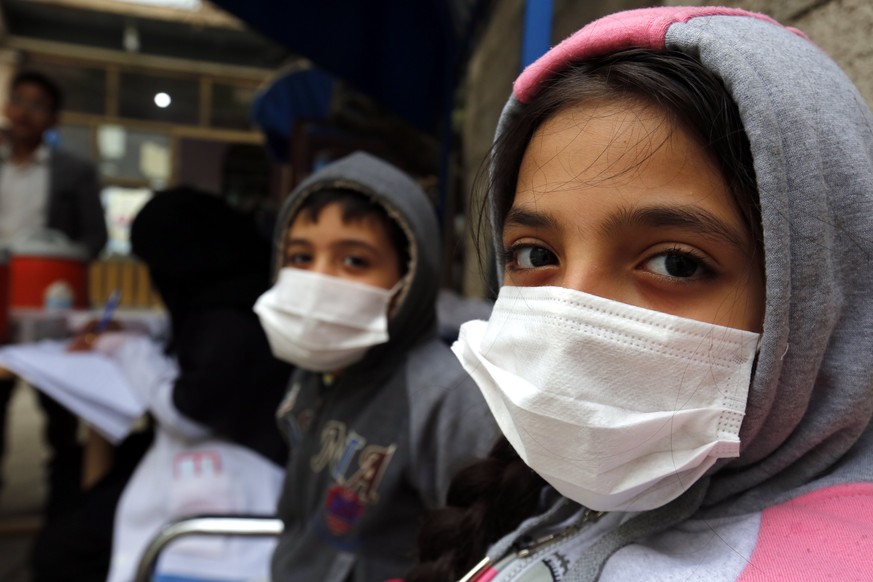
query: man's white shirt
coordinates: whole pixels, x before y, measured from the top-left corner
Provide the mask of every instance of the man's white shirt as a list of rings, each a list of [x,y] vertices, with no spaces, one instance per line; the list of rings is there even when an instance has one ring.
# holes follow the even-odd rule
[[[30,160],[23,164],[13,164],[9,148],[0,148],[0,158],[3,162],[0,168],[0,241],[8,242],[18,234],[26,230],[42,228],[46,222],[50,173],[49,165],[51,154],[49,147],[43,144],[36,151]]]

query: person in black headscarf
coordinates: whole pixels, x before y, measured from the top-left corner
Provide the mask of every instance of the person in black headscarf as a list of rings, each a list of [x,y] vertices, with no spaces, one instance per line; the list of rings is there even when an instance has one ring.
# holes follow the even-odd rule
[[[287,388],[274,380],[281,375],[286,381],[292,368],[273,358],[257,318],[251,310],[255,300],[269,287],[271,275],[271,244],[258,232],[254,221],[233,209],[217,196],[184,186],[158,194],[142,208],[131,227],[132,252],[148,266],[150,276],[170,315],[172,335],[167,351],[176,355],[181,371],[173,392],[173,403],[184,415],[207,426],[218,434],[251,449],[282,465],[287,457],[287,448],[273,420],[274,411]]]
[[[253,475],[263,470],[279,474],[288,452],[273,419],[292,367],[273,358],[261,327],[251,308],[256,298],[270,285],[270,245],[247,216],[238,213],[217,196],[185,186],[157,193],[140,211],[131,228],[132,253],[147,265],[152,282],[167,308],[170,319],[171,338],[162,355],[140,339],[141,350],[119,350],[111,354],[124,370],[133,364],[150,372],[129,379],[145,392],[157,436],[151,445],[139,443],[134,454],[116,454],[116,465],[85,496],[81,505],[39,536],[33,559],[34,582],[68,580],[71,571],[78,580],[130,580],[140,553],[172,506],[179,512],[198,512],[191,504],[210,500],[210,489],[233,488],[248,476],[242,468],[254,464]],[[218,473],[205,480],[179,481],[179,468],[194,462],[196,477],[203,459],[218,466]],[[112,337],[98,338],[94,348],[108,353],[104,345]],[[126,441],[118,453],[131,449]]]

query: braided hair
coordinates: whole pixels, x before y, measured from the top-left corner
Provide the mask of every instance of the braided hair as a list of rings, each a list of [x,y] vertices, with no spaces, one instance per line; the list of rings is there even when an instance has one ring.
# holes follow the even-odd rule
[[[484,556],[489,544],[512,531],[527,517],[535,513],[538,505],[539,492],[546,483],[520,459],[506,439],[501,437],[495,445],[487,458],[465,468],[454,477],[448,493],[446,507],[430,513],[425,519],[418,539],[419,565],[405,578],[405,582],[420,582],[454,580],[473,567]]]

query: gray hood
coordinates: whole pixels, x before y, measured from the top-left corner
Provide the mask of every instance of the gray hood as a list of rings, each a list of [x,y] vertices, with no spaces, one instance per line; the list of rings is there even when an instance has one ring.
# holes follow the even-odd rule
[[[766,284],[766,308],[761,348],[741,432],[741,457],[720,462],[712,473],[701,503],[709,515],[726,515],[759,509],[830,482],[873,481],[873,437],[870,425],[873,408],[873,121],[870,110],[846,76],[820,49],[796,31],[782,27],[766,17],[724,8],[656,8],[609,16],[584,28],[523,73],[501,118],[498,137],[507,120],[523,106],[551,74],[571,61],[633,47],[677,50],[694,56],[722,79],[739,108],[753,155],[763,223]],[[493,210],[499,215],[507,203],[497,200]]]
[[[367,153],[356,152],[330,164],[307,178],[286,198],[279,215],[274,236],[277,271],[280,266],[284,233],[303,202],[309,195],[322,190],[339,188],[362,193],[380,204],[400,226],[410,243],[409,253],[410,261],[399,295],[399,302],[389,321],[389,342],[371,349],[362,364],[391,349],[399,340],[410,346],[424,337],[429,337],[436,333],[435,303],[438,291],[438,277],[440,260],[439,229],[434,210],[426,194],[410,177],[393,166]]]

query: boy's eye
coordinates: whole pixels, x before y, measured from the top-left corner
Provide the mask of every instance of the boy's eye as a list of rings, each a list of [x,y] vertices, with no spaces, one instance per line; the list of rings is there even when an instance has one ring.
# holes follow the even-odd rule
[[[354,256],[348,256],[343,259],[344,266],[357,269],[366,268],[370,266],[370,264],[368,260],[362,257]]]
[[[531,245],[520,245],[511,248],[508,252],[508,263],[510,267],[521,269],[531,269],[558,264],[557,256],[551,251],[544,247]]]
[[[657,255],[649,259],[644,263],[644,267],[651,272],[662,276],[680,279],[696,279],[704,277],[710,274],[711,270],[703,259],[688,251],[672,250]]]
[[[299,267],[310,263],[312,259],[310,254],[306,253],[301,253],[291,253],[286,255],[285,263],[286,265],[295,266]]]

